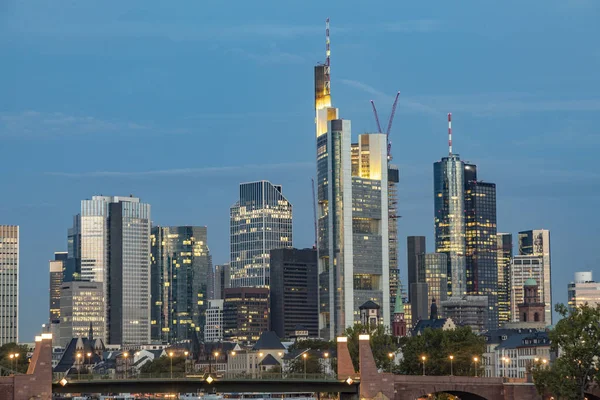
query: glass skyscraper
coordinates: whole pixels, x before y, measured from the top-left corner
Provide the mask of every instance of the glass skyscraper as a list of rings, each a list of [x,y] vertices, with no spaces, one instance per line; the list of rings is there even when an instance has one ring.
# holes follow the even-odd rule
[[[240,184],[239,200],[230,208],[230,242],[231,264],[231,287],[269,287],[269,253],[271,249],[292,247],[292,206],[282,193],[282,187],[263,180],[256,182],[244,183]]]
[[[438,304],[447,299],[448,295],[447,260],[446,254],[440,253],[427,253],[417,255],[418,269],[418,283],[427,283],[428,296],[427,305],[431,304],[434,298]]]
[[[60,345],[65,346],[70,342],[72,338],[87,337],[91,325],[95,337],[100,338],[105,338],[105,317],[104,294],[103,284],[100,282],[76,281],[70,281],[62,284],[60,288],[61,295],[60,308],[61,321],[60,322]]]
[[[50,323],[58,323],[60,320],[60,308],[61,286],[63,282],[64,271],[66,267],[67,253],[63,252],[56,252],[54,259],[49,262],[50,286],[50,299],[49,303],[50,307],[49,320]]]
[[[511,262],[513,255],[513,251],[512,234],[504,233],[497,233],[497,248],[498,290],[498,304],[499,326],[511,321],[510,285],[511,274],[510,276],[511,266]]]
[[[104,332],[109,344],[135,344],[148,343],[150,339],[150,205],[141,202],[136,197],[104,196],[93,196],[91,200],[81,200],[81,213],[75,216],[73,226],[68,233],[68,256],[64,281],[79,280],[103,283],[105,319],[106,326]]]
[[[0,225],[0,297],[1,301],[0,312],[0,346],[9,343],[18,341],[19,310],[18,306],[19,302],[19,226],[5,225]]]
[[[540,286],[540,293],[542,301],[545,303],[545,320],[548,324],[552,324],[552,312],[553,308],[551,286],[551,261],[550,238],[550,234],[549,230],[542,229],[523,231],[518,233],[519,245],[519,255],[533,255],[542,257],[543,261],[543,277],[537,282],[544,282]]]
[[[208,304],[209,290],[212,285],[212,262],[207,242],[207,227],[199,226],[186,226],[164,227],[154,226],[151,232],[151,250],[152,254],[151,281],[151,336],[153,340],[171,343],[178,341],[192,339],[195,334],[200,341],[204,338],[205,315]]]

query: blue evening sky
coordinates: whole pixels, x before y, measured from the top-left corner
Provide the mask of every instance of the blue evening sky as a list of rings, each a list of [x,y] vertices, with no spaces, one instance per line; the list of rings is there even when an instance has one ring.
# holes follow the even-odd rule
[[[402,92],[392,135],[394,160],[401,168],[399,223],[402,277],[406,276],[405,240],[408,235],[427,235],[429,251],[433,250],[432,163],[447,153],[446,112],[453,112],[455,153],[478,165],[480,179],[498,184],[498,231],[511,232],[535,228],[551,229],[554,301],[566,302],[566,286],[575,271],[592,270],[600,280],[599,230],[600,174],[598,155],[600,144],[600,49],[600,4],[595,0],[562,0],[489,2],[353,1],[69,1],[1,0],[0,5],[0,155],[1,180],[0,223],[21,225],[21,340],[30,341],[48,317],[48,262],[55,251],[66,250],[66,233],[81,200],[96,194],[134,195],[151,204],[154,223],[164,225],[207,225],[214,264],[228,261],[229,206],[235,202],[239,183],[263,178],[283,185],[284,193],[294,205],[294,246],[307,247],[313,244],[311,177],[315,172],[313,64],[324,59],[324,19],[331,16],[333,100],[344,118],[352,120],[354,135],[375,129],[369,101],[374,98],[385,121],[396,90]]]

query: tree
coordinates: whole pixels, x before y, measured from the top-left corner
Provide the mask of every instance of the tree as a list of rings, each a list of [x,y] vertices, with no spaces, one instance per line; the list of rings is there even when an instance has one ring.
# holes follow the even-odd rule
[[[569,311],[564,304],[556,304],[555,311],[563,317],[549,334],[552,351],[558,352],[559,356],[550,366],[538,362],[531,369],[535,385],[539,393],[543,395],[548,394],[552,395],[559,399],[572,400],[585,398],[584,393],[595,383],[600,383],[600,362],[599,358],[600,354],[600,304],[593,307],[586,304],[575,308]]]
[[[324,373],[324,369],[319,357],[316,353],[311,351],[307,351],[294,359],[289,363],[289,372],[294,373],[304,373],[305,371],[304,367],[306,366],[306,374],[320,374]],[[302,356],[307,355],[306,359]]]
[[[27,346],[19,345],[16,343],[6,343],[0,347],[0,365],[2,368],[20,373],[26,373],[29,364],[27,358],[28,349]],[[11,354],[18,354],[18,357],[10,357]]]
[[[481,357],[485,349],[485,341],[483,337],[477,335],[468,327],[459,327],[453,330],[431,329],[425,329],[421,335],[406,338],[401,341],[401,346],[403,358],[396,372],[409,375],[419,375],[423,373],[423,361],[421,357],[425,357],[425,369],[427,375],[450,375],[451,371],[450,356],[453,356],[452,365],[452,374],[457,375],[471,375],[475,373],[475,368],[481,368]],[[475,356],[479,362],[473,361]]]
[[[170,373],[171,369],[171,358],[166,356],[161,356],[161,357],[143,365],[140,371],[143,373]],[[185,361],[186,363],[185,357],[172,357],[172,372],[185,372]]]
[[[370,343],[374,359],[377,367],[385,370],[389,369],[390,363],[389,353],[396,353],[398,350],[398,345],[392,335],[386,331],[383,325],[377,325],[374,329],[359,323],[347,328],[344,335],[348,337],[348,347],[355,370],[359,371],[359,334],[370,334]]]

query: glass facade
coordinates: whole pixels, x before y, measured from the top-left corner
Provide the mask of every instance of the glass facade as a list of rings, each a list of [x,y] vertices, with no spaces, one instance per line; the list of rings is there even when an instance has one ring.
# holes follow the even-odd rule
[[[208,307],[206,311],[206,322],[204,336],[204,341],[208,343],[215,342],[219,342],[223,340],[223,313],[224,301],[220,299],[208,300]]]
[[[419,266],[418,257],[426,253],[426,240],[425,236],[407,236],[407,255],[408,277],[408,299],[411,303],[413,300],[411,289],[411,284],[419,282],[418,274]]]
[[[271,249],[292,247],[292,206],[283,195],[281,186],[274,185],[267,181],[259,181],[240,184],[240,199],[230,208],[230,242],[231,264],[231,287],[269,287],[269,253]]]
[[[207,243],[207,227],[198,226],[156,227],[152,227],[151,240],[152,265],[151,270],[151,336],[152,340],[172,343],[178,341],[191,339],[196,334],[200,340],[204,336],[205,316],[212,279],[212,262]]]
[[[394,310],[400,283],[400,273],[398,257],[398,203],[397,188],[399,180],[399,170],[397,166],[389,164],[388,167],[388,221],[389,265],[389,274],[390,310]]]
[[[519,322],[518,304],[523,303],[524,297],[524,293],[523,288],[526,280],[531,278],[538,282],[543,282],[543,278],[544,262],[543,257],[532,255],[518,255],[513,257],[510,269],[510,288],[511,318],[513,322]]]
[[[60,306],[61,288],[63,281],[63,277],[66,266],[67,253],[57,252],[55,255],[55,259],[51,261],[49,266],[50,270],[50,291],[49,289],[50,296],[49,303],[50,307],[49,320],[51,322],[60,322]]]
[[[231,277],[230,266],[229,262],[221,265],[216,265],[214,269],[213,289],[212,293],[213,299],[223,299],[224,289],[231,287]]]
[[[66,346],[72,338],[84,337],[88,337],[90,326],[93,328],[94,336],[100,338],[105,337],[104,298],[104,293],[103,284],[99,282],[72,281],[62,284],[60,289],[61,293],[60,310],[61,317],[60,326],[60,346]]]
[[[18,306],[19,302],[19,226],[0,225],[0,297],[1,301],[0,312],[0,346],[4,344],[18,341],[18,334],[19,312]]]
[[[418,268],[418,281],[421,283],[426,283],[428,292],[427,301],[428,306],[435,299],[438,305],[439,303],[447,299],[448,295],[447,258],[446,254],[440,253],[429,253],[425,254],[421,254],[417,256]]]
[[[464,183],[465,167],[459,156],[454,154],[443,158],[438,162],[434,163],[434,199],[435,249],[437,253],[446,253],[448,264],[448,294],[453,297],[460,297],[466,295],[466,248]]]
[[[225,289],[224,294],[223,314],[224,336],[224,340],[245,343],[255,343],[260,337],[262,333],[269,330],[269,289],[262,288],[238,287],[234,288]]]
[[[497,233],[497,247],[498,293],[498,304],[499,326],[511,321],[510,292],[510,280],[511,262],[513,255],[513,251],[512,234],[504,233]]]
[[[600,304],[600,283],[593,281],[592,271],[588,272],[579,272],[575,273],[575,281],[568,284],[568,306],[570,310],[582,305],[587,304],[592,307],[594,307],[598,304]]]
[[[540,287],[541,297],[545,305],[545,321],[552,325],[552,298],[551,275],[551,261],[550,234],[549,230],[539,229],[541,230],[532,230],[519,232],[518,236],[519,240],[519,255],[533,255],[543,257],[543,279],[537,281],[544,283]]]
[[[499,319],[498,308],[498,280],[497,249],[496,192],[496,184],[476,181],[476,166],[465,164],[465,177],[470,179],[466,181],[465,188],[466,262],[466,282],[467,294],[487,296],[489,302],[487,315],[488,319],[486,326],[490,330],[498,328]]]

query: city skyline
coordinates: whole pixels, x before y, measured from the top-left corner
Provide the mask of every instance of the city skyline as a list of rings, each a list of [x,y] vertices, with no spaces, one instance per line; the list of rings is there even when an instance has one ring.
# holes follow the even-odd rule
[[[181,71],[184,78],[172,82],[182,93],[166,87],[175,66],[160,62],[123,88],[115,84],[100,89],[98,99],[79,100],[80,90],[66,84],[56,101],[40,94],[54,92],[56,80],[77,85],[89,79],[71,72],[68,65],[75,55],[85,67],[93,58],[69,32],[70,24],[39,25],[40,32],[51,31],[43,40],[35,31],[22,32],[10,24],[6,37],[18,39],[17,45],[1,40],[0,47],[11,57],[28,57],[51,65],[43,71],[31,65],[22,71],[9,71],[0,81],[7,86],[9,95],[0,99],[3,108],[0,135],[13,150],[2,160],[7,175],[6,190],[20,195],[0,203],[0,223],[21,226],[21,290],[43,294],[43,305],[47,300],[47,263],[55,251],[66,251],[65,235],[69,220],[80,199],[99,193],[133,193],[152,205],[155,225],[207,225],[211,231],[209,245],[216,265],[228,261],[228,208],[240,183],[264,178],[283,185],[295,212],[294,243],[299,248],[311,246],[314,240],[310,179],[314,174],[314,138],[311,134],[311,67],[323,54],[322,21],[326,15],[332,16],[332,63],[335,73],[336,106],[353,122],[354,134],[375,130],[368,102],[370,98],[385,100],[399,89],[402,93],[392,138],[394,145],[394,163],[400,164],[399,203],[399,256],[402,281],[406,283],[406,235],[425,235],[432,244],[431,164],[443,153],[446,112],[453,112],[457,149],[480,167],[485,178],[497,184],[498,232],[514,232],[542,228],[552,231],[553,301],[566,303],[566,292],[557,282],[571,280],[570,264],[598,272],[599,257],[591,252],[571,253],[572,248],[590,249],[598,236],[585,219],[594,213],[589,203],[599,196],[593,165],[595,137],[592,132],[593,115],[600,107],[594,96],[598,91],[592,74],[600,62],[594,59],[576,71],[565,60],[537,61],[546,68],[541,74],[533,57],[549,57],[538,49],[529,57],[521,46],[513,50],[502,47],[492,60],[517,58],[527,66],[513,85],[515,75],[499,73],[513,65],[505,61],[494,67],[471,57],[461,62],[460,52],[451,52],[442,36],[461,39],[459,46],[489,52],[483,47],[507,30],[492,21],[483,40],[462,35],[476,30],[476,23],[458,29],[461,20],[445,6],[431,15],[415,6],[390,14],[432,18],[431,23],[406,19],[363,36],[349,27],[358,20],[348,12],[307,7],[299,25],[279,21],[277,10],[267,15],[263,29],[245,27],[255,36],[242,40],[229,37],[212,48],[201,41],[187,48],[174,36],[174,46],[157,43],[159,51],[187,55],[207,47],[208,55],[223,54],[246,62],[225,67],[226,73],[252,77],[249,90],[260,86],[259,109],[242,96],[231,114],[223,113],[225,101],[221,94],[189,107],[195,98],[185,87],[185,79],[204,82],[186,68]],[[569,41],[599,29],[589,25],[598,12],[585,12],[575,6],[564,10],[555,4],[549,8],[549,21],[563,21],[563,11],[572,14],[574,21],[565,24],[581,28],[573,34],[560,29],[543,39],[569,55]],[[20,322],[21,340],[29,340],[47,318],[48,308],[39,306],[41,300],[21,297],[21,312],[33,317]],[[127,39],[108,53],[133,64],[118,73],[117,82],[125,83],[140,67],[126,52],[138,33],[121,29],[118,34]],[[374,59],[356,55],[352,46],[360,46],[389,34],[394,37],[380,44],[401,55],[366,53]],[[182,105],[153,117],[164,100],[149,103],[150,76],[159,76],[159,96]],[[165,185],[189,184],[190,176],[203,188],[181,199],[164,190]],[[224,142],[211,141],[212,155],[198,146],[225,120],[227,135]],[[450,62],[448,71],[409,43],[411,37]],[[110,140],[119,137],[108,163],[101,163],[91,148],[106,156],[105,134]],[[136,15],[123,8],[125,20],[161,20],[152,10]],[[99,26],[117,17],[110,15],[91,16],[86,8],[66,11],[94,19]],[[540,21],[524,34],[525,44],[542,38]],[[144,155],[133,154],[127,149],[142,137],[152,139],[143,145]],[[94,31],[95,26],[86,31],[94,44],[115,38]],[[116,67],[108,62],[109,72],[97,72],[99,84],[107,84]],[[173,153],[159,168],[147,155]],[[574,192],[589,199],[580,207],[571,207]],[[253,43],[266,35],[274,47],[258,48]],[[19,22],[33,17],[19,9],[10,10]],[[457,71],[470,62],[477,73],[468,76]],[[518,16],[512,16],[513,27],[528,26]],[[57,150],[71,151],[73,157],[55,158]],[[67,32],[67,42],[57,41],[56,32]],[[25,84],[26,73],[43,78]],[[22,162],[32,157],[39,159],[25,169]],[[141,57],[152,57],[143,45],[138,51]],[[231,89],[241,85],[240,77],[232,77]],[[58,15],[49,12],[49,21],[61,20]],[[180,147],[180,141],[191,139],[191,146]],[[571,89],[561,88],[557,82],[569,82]],[[17,49],[30,44],[31,54]],[[260,118],[271,119],[271,127],[261,123]],[[170,14],[163,18],[174,20],[184,17]],[[155,44],[142,36],[139,40],[146,45]],[[241,21],[236,10],[232,24]],[[286,84],[284,92],[271,88]],[[228,36],[235,35],[234,27],[228,27]],[[286,141],[276,140],[285,131]],[[566,77],[562,68],[574,72]],[[428,73],[434,81],[425,83]],[[296,125],[291,134],[285,128]],[[398,59],[406,60],[397,69]]]

